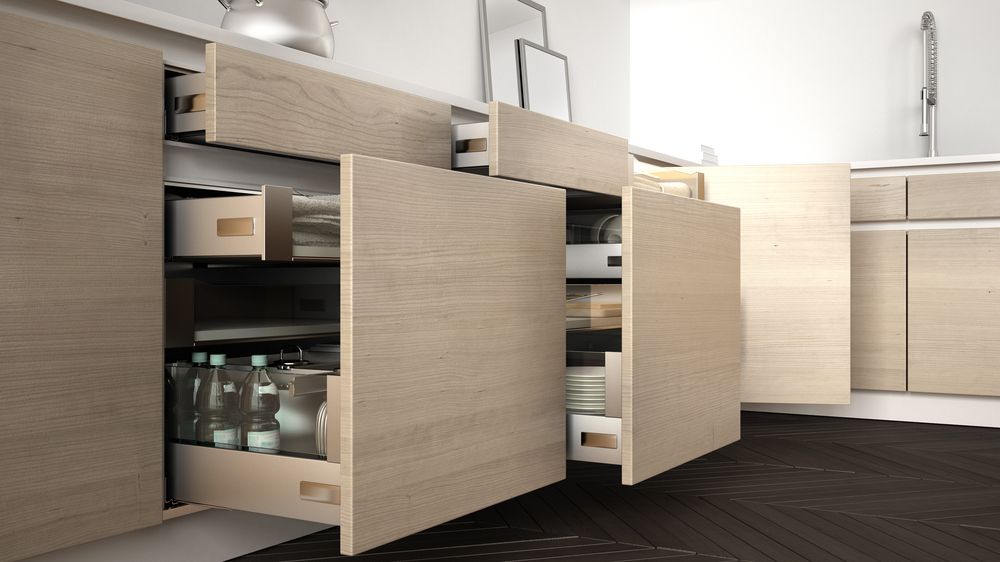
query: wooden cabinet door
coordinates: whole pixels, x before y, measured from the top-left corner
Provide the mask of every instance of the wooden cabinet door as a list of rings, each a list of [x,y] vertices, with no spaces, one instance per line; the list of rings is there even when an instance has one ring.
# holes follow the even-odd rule
[[[565,355],[565,192],[558,189],[348,154],[342,161],[342,338],[341,541],[344,554],[358,553],[560,480],[565,476],[565,426],[564,393]]]
[[[906,358],[906,311],[907,287],[906,283],[907,235],[905,231],[861,231],[852,233],[851,278],[851,386],[856,389],[905,391],[907,387]]]
[[[742,402],[762,403],[844,404],[850,401],[850,181],[848,164],[704,167],[678,170],[705,174],[705,200],[741,208],[742,342]]]
[[[971,395],[1000,396],[1000,291],[997,286],[1000,279],[1000,229],[949,229],[945,230],[915,230],[908,233],[908,391]]]
[[[162,516],[163,463],[162,208],[162,55],[158,52],[59,26],[0,12],[0,195],[0,387],[6,395],[0,413],[0,560],[18,559],[160,523]]]
[[[622,192],[623,222],[622,267],[623,321],[622,362],[622,483],[632,485],[735,441],[740,438],[740,213],[738,209],[626,186]]]
[[[320,70],[279,60],[226,45],[213,43],[206,45],[205,107],[205,133],[207,142],[322,160],[339,160],[342,154],[355,153],[443,168],[451,168],[451,109],[446,104]]]

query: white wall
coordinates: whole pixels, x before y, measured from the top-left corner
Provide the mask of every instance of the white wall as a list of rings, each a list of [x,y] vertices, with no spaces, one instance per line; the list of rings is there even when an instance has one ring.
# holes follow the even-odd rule
[[[335,31],[337,45],[335,59],[347,64],[470,99],[484,100],[477,2],[473,0],[330,0],[330,18],[342,21]],[[569,56],[572,105],[574,122],[625,137],[629,134],[629,19],[628,0],[539,0],[547,9],[549,47]],[[224,11],[218,3],[210,0],[129,0],[137,3],[215,25],[221,21]]]
[[[714,146],[722,164],[851,161],[926,156],[926,139],[918,137],[922,72],[920,18],[924,9],[934,11],[939,29],[940,61],[938,126],[940,155],[1000,152],[1000,3],[995,0],[848,0],[822,2],[793,0],[631,0],[631,82],[632,142],[641,146],[700,161],[699,144]]]

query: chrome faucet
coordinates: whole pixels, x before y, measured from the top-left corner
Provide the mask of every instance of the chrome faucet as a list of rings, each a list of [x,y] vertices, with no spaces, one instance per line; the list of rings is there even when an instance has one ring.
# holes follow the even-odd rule
[[[936,33],[936,25],[934,15],[929,11],[924,11],[921,20],[921,28],[923,36],[923,55],[924,67],[923,86],[921,91],[922,109],[922,119],[920,136],[929,136],[928,157],[937,156],[936,139],[937,73],[938,47]]]

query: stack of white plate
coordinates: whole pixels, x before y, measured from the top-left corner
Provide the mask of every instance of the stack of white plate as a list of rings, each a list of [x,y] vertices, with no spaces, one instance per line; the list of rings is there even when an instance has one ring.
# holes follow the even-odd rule
[[[604,416],[605,410],[605,368],[601,366],[576,366],[567,368],[566,377],[566,408],[569,413]]]

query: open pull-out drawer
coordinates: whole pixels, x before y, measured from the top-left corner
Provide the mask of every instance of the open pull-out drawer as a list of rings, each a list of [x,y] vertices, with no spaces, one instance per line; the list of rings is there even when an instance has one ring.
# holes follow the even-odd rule
[[[489,107],[489,122],[454,125],[452,137],[452,166],[457,169],[488,168],[488,175],[621,196],[621,186],[629,184],[631,175],[627,140],[562,120],[499,102],[490,102]]]
[[[166,85],[167,135],[202,136],[209,143],[338,162],[342,154],[357,153],[444,168],[449,168],[451,108],[446,104],[338,75],[331,72],[295,64],[221,44],[206,44],[206,73],[168,78]]]
[[[605,407],[603,412],[569,414],[568,453],[569,458],[622,465],[622,483],[634,484],[740,439],[740,282],[739,213],[737,209],[638,188],[625,187],[621,199],[622,235],[621,316],[618,326],[569,330],[567,336],[570,359],[567,371],[567,396],[570,383],[580,383],[573,351],[620,351],[620,371],[617,353],[579,354],[605,369]],[[620,376],[620,396],[614,391]]]
[[[328,443],[333,451],[332,420],[338,421],[340,463],[312,458],[281,458],[257,453],[184,445],[174,446],[180,469],[220,467],[211,477],[231,479],[217,485],[229,495],[238,490],[243,497],[223,501],[198,488],[183,494],[197,501],[270,514],[341,523],[341,552],[353,555],[558,481],[565,477],[564,330],[564,265],[565,194],[563,190],[348,154],[342,159],[341,182],[342,208],[340,286],[340,399],[328,398]]]
[[[289,187],[262,186],[260,194],[256,194],[171,200],[166,202],[167,242],[167,256],[172,259],[249,258],[277,262],[299,260],[338,260],[340,256],[340,200],[338,195],[296,196]]]
[[[192,423],[174,419],[168,458],[171,478],[168,488],[172,499],[186,502],[275,515],[335,525],[340,523],[341,486],[340,453],[340,377],[317,371],[271,371],[270,376],[278,387],[281,406],[277,418],[281,426],[280,450],[258,452],[209,444],[195,444]],[[238,381],[249,368],[228,367],[231,379]]]

